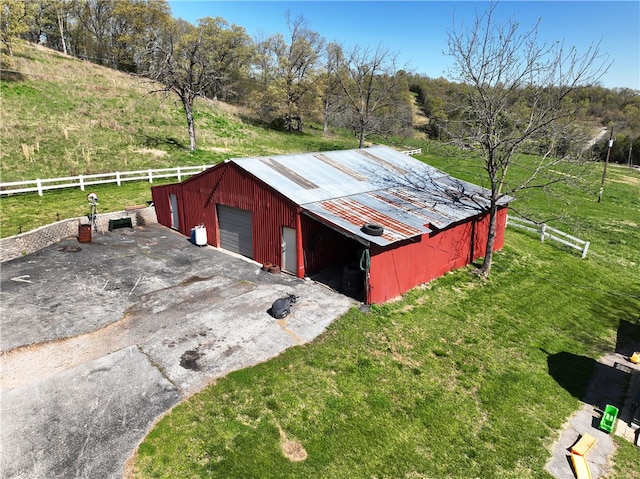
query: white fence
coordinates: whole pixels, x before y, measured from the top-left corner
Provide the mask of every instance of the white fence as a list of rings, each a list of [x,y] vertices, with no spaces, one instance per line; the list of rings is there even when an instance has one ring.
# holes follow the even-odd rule
[[[180,166],[175,168],[153,169],[123,172],[108,173],[46,179],[41,179],[0,183],[0,196],[19,193],[36,192],[42,197],[44,191],[48,190],[79,187],[83,192],[87,186],[111,183],[116,183],[119,187],[123,182],[132,181],[147,181],[152,184],[154,179],[169,178],[177,178],[179,182],[184,177],[193,175],[205,170],[214,165],[202,165],[200,166]]]
[[[408,150],[402,151],[403,154],[410,156],[417,154],[421,154],[422,153],[421,148],[417,148],[419,149]]]
[[[517,217],[512,216],[508,216],[507,221],[507,226],[511,226],[517,228],[533,232],[539,234],[542,242],[543,242],[548,238],[554,241],[556,241],[582,252],[582,258],[586,257],[589,246],[590,243],[575,237],[549,226],[544,223],[539,224],[532,221]]]
[[[152,184],[154,179],[167,178],[177,178],[179,182],[184,177],[194,175],[211,167],[214,165],[203,165],[199,166],[185,166],[173,168],[155,169],[75,176],[0,183],[0,196],[6,196],[19,193],[38,192],[39,196],[43,196],[43,191],[67,188],[79,188],[84,192],[86,186],[115,183],[119,186],[125,181],[147,181]],[[421,154],[421,148],[401,152],[406,155]]]

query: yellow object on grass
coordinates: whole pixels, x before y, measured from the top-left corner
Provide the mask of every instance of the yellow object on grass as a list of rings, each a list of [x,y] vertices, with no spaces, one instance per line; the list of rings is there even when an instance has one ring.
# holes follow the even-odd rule
[[[575,445],[571,447],[571,452],[581,456],[585,456],[594,445],[596,444],[597,440],[596,438],[587,433],[585,433]]]
[[[572,453],[571,458],[575,474],[577,479],[590,479],[592,478],[588,464],[585,457],[581,455]]]

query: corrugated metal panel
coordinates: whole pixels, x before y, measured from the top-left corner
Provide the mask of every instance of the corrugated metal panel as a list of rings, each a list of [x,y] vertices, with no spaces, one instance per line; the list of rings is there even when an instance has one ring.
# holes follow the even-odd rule
[[[313,153],[313,156],[328,165],[346,174],[352,178],[358,181],[367,181],[367,178],[354,170],[340,163],[334,159],[325,154],[321,153]]]
[[[431,231],[431,228],[443,229],[453,224],[478,215],[488,209],[487,190],[478,186],[452,177],[426,164],[387,147],[374,147],[364,149],[250,158],[230,160],[243,169],[272,187],[304,209],[344,230],[380,245],[385,245]],[[386,233],[380,237],[372,237],[361,232],[360,227],[367,222],[376,222],[385,227]],[[511,199],[505,198],[502,203],[506,203]]]
[[[461,267],[485,255],[486,251],[486,242],[489,226],[489,213],[484,213],[466,222],[457,224],[435,235],[422,236],[421,240],[404,244],[402,248],[381,248],[374,245],[371,249],[371,265],[369,279],[368,301],[372,303],[385,302],[402,294],[408,290],[436,278],[453,269]],[[494,246],[496,251],[504,246],[504,236],[507,208],[502,206],[498,211],[496,240]]]
[[[252,215],[250,210],[245,210],[222,205],[217,205],[220,240],[220,246],[225,249],[253,259],[252,222]]]
[[[169,228],[172,228],[172,208],[170,202],[170,198],[172,194],[176,196],[177,199],[179,226],[183,226],[183,221],[184,213],[182,195],[182,184],[178,183],[179,184],[174,184],[155,186],[151,188],[152,198],[156,211],[156,215],[159,223]],[[184,232],[182,228],[177,229],[182,232]]]
[[[420,169],[422,175],[439,176],[444,173],[388,147],[376,147],[365,150],[349,150],[285,155],[274,157],[262,157],[235,159],[230,160],[239,166],[275,189],[298,205],[368,192],[397,185],[398,171],[407,172]],[[295,172],[296,176],[292,176],[289,172]],[[301,182],[298,178],[303,178],[305,182]]]
[[[260,160],[265,164],[272,168],[272,169],[295,183],[299,186],[307,190],[317,189],[319,186],[297,173],[293,170],[283,164],[276,161],[271,158],[265,158]]]
[[[379,150],[373,149],[371,151],[360,149],[358,153],[370,160],[374,162],[383,168],[392,171],[397,175],[407,175],[412,173],[411,170],[405,169],[404,167],[400,166],[401,162],[395,161],[390,161],[390,156],[383,151],[382,154],[375,154],[372,152],[378,153]]]
[[[279,263],[281,255],[281,226],[294,228],[298,207],[342,231],[382,246],[446,227],[477,215],[487,210],[486,189],[454,178],[432,167],[388,147],[373,148],[238,159],[230,160],[183,182],[181,199],[184,216],[181,226],[185,234],[195,225],[204,224],[207,228],[210,244],[219,245],[218,220],[214,205],[221,204],[252,211],[253,215],[254,256],[257,261]],[[378,237],[364,234],[360,229],[367,222],[380,223],[385,229],[385,233]],[[511,198],[505,198],[501,204],[507,203]]]
[[[423,234],[431,232],[431,230],[420,215],[415,215],[408,211],[403,211],[391,203],[382,201],[372,194],[364,194],[341,198],[305,205],[305,209],[327,222],[335,225],[351,234],[365,239],[380,246],[384,246]],[[378,223],[384,228],[382,236],[374,236],[363,233],[361,229],[365,223]]]
[[[183,233],[188,235],[191,227],[203,223],[207,228],[208,243],[215,246],[220,246],[220,236],[218,224],[217,204],[252,211],[252,230],[253,253],[249,256],[261,263],[270,262],[277,265],[281,260],[281,235],[283,226],[294,228],[296,224],[297,206],[280,195],[245,171],[240,169],[232,162],[220,164],[182,183],[185,220],[183,222],[187,229]]]
[[[425,219],[425,222],[439,229],[442,229],[453,223],[457,222],[465,218],[479,214],[484,209],[477,207],[468,212],[466,207],[451,207],[449,202],[434,193],[415,191],[405,187],[389,189],[383,193],[389,195],[392,199],[390,200],[396,207],[409,210]]]

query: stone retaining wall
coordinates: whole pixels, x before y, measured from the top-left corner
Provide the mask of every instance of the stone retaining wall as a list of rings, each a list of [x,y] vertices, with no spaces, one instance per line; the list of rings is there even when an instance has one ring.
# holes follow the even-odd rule
[[[64,220],[27,232],[11,237],[0,239],[0,262],[2,262],[32,253],[68,237],[78,237],[78,224],[87,224],[89,220],[85,217]],[[154,206],[109,213],[98,214],[96,222],[98,231],[108,231],[109,220],[130,217],[133,227],[140,225],[158,223]]]

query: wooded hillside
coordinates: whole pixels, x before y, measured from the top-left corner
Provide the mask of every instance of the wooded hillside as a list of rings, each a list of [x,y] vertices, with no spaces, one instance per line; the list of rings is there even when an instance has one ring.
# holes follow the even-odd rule
[[[298,133],[319,124],[326,131],[333,127],[351,129],[358,138],[361,147],[366,139],[410,135],[417,122],[412,112],[415,94],[429,121],[420,128],[431,138],[449,141],[445,126],[458,120],[466,86],[443,78],[433,79],[413,74],[397,62],[397,54],[382,46],[372,49],[357,45],[349,49],[329,42],[302,17],[286,17],[288,30],[263,38],[250,38],[242,26],[229,24],[222,18],[201,18],[196,25],[172,17],[165,0],[72,0],[63,2],[48,0],[1,0],[3,13],[0,31],[2,40],[1,68],[3,81],[17,81],[26,73],[15,41],[26,40],[93,63],[157,81],[154,85],[141,83],[135,96],[147,99],[149,92],[166,91],[177,105],[162,122],[187,124],[188,142],[179,141],[180,146],[196,150],[199,128],[208,124],[193,107],[196,98],[217,99],[246,109],[247,113],[272,129]],[[640,165],[640,92],[629,89],[610,90],[596,84],[583,86],[572,92],[570,101],[582,107],[581,126],[593,137],[604,127],[614,127],[616,138],[610,161]],[[36,153],[38,142],[24,141],[24,154],[28,159]],[[597,158],[605,159],[607,143],[605,137],[594,149]],[[95,145],[81,145],[81,155],[90,156]],[[43,97],[55,97],[58,92],[44,90],[49,87],[43,78]],[[516,93],[515,102],[527,95],[525,90]],[[136,126],[126,125],[127,133]],[[89,121],[99,121],[88,114]],[[59,152],[62,159],[69,153]]]

